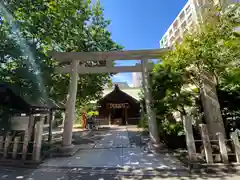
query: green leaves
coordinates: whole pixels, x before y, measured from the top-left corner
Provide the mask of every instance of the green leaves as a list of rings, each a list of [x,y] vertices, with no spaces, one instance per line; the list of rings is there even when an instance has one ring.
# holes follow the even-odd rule
[[[217,80],[218,89],[218,93],[222,93],[219,97],[222,110],[222,113],[229,117],[229,113],[233,118],[237,113],[239,117],[239,109],[234,108],[237,100],[239,99],[240,89],[240,60],[240,35],[235,30],[236,25],[239,25],[240,13],[240,6],[236,5],[234,8],[230,9],[223,14],[213,10],[209,11],[205,19],[208,20],[202,23],[193,31],[185,36],[181,44],[175,44],[174,50],[166,54],[163,58],[163,63],[156,66],[153,72],[153,83],[152,87],[154,103],[155,108],[160,121],[161,128],[165,128],[165,130],[171,134],[174,134],[174,130],[178,129],[177,122],[171,122],[171,120],[167,117],[174,112],[178,111],[181,115],[185,115],[191,113],[191,115],[197,115],[195,120],[199,120],[201,109],[198,104],[199,96],[199,89],[202,83],[202,72],[208,72],[214,75]]]
[[[184,79],[185,75],[180,71],[177,71],[173,69],[170,65],[166,65],[158,64],[155,68],[152,77],[152,92],[154,101],[154,105],[158,116],[165,116],[174,111],[176,111],[180,112],[185,115],[186,113],[184,105],[185,106],[191,106],[192,102],[191,97],[191,93],[186,91],[183,91],[183,87],[186,82]]]
[[[52,98],[59,102],[65,102],[67,97],[69,78],[69,74],[55,74],[54,69],[58,64],[46,54],[49,51],[84,52],[93,51],[103,51],[118,50],[123,48],[111,40],[111,35],[107,29],[110,22],[104,19],[103,14],[103,10],[99,2],[93,7],[90,0],[80,0],[76,1],[70,0],[61,0],[57,1],[51,0],[40,0],[32,1],[26,0],[22,1],[14,0],[2,0],[3,3],[14,18],[14,22],[19,29],[22,37],[27,43],[34,57],[34,62],[39,68],[39,76],[34,72],[28,64],[29,57],[21,53],[22,49],[18,46],[17,39],[12,38],[13,33],[6,22],[0,24],[0,38],[2,43],[0,45],[0,61],[5,65],[0,67],[1,80],[5,82],[10,82],[19,86],[25,86],[26,95],[30,92],[35,92],[38,88],[38,77],[44,81],[42,87],[46,92],[48,97]],[[104,85],[110,80],[110,74],[92,74],[79,76],[77,102],[83,104],[99,97]],[[37,99],[42,94],[38,94]]]
[[[240,5],[237,5],[229,10],[224,14],[222,14],[213,9],[206,16],[207,21],[199,25],[199,28],[195,29],[192,33],[185,36],[183,42],[175,45],[175,49],[164,57],[164,64],[168,64],[172,66],[175,70],[187,73],[187,71],[190,71],[189,75],[191,76],[192,83],[199,85],[200,81],[200,76],[202,72],[207,71],[213,73],[218,80],[222,79],[221,77],[224,75],[227,69],[235,67],[237,65],[239,68],[239,63],[237,63],[240,58],[240,36],[236,35],[234,28],[239,20],[240,16],[238,17],[240,9]],[[216,16],[217,13],[220,16]]]

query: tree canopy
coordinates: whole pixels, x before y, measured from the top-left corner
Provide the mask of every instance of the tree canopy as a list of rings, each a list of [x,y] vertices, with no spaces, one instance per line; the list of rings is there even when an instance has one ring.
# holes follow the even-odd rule
[[[176,44],[175,49],[167,55],[164,59],[166,59],[165,63],[171,65],[174,69],[182,71],[188,71],[190,76],[196,85],[199,85],[200,77],[201,73],[205,71],[210,72],[215,75],[215,78],[219,81],[225,76],[232,74],[232,72],[239,72],[240,42],[240,35],[236,33],[234,29],[239,23],[239,19],[235,18],[237,13],[238,15],[240,10],[239,5],[237,5],[231,8],[223,14],[213,8],[209,13],[205,15],[206,20],[202,23],[198,24],[190,33],[186,34],[181,44]],[[235,81],[238,78],[234,77]],[[237,73],[233,73],[236,75]]]
[[[59,102],[65,102],[67,97],[69,78],[69,74],[58,74],[54,73],[54,69],[58,64],[48,56],[47,51],[73,52],[104,51],[119,50],[123,48],[111,39],[111,33],[106,29],[111,22],[104,19],[103,10],[99,2],[94,4],[89,0],[62,0],[58,1],[52,0],[40,0],[32,1],[26,0],[22,1],[14,0],[3,0],[0,4],[0,15],[1,19],[0,28],[0,37],[1,41],[0,48],[0,75],[1,81],[15,85],[20,88],[23,94],[37,98],[41,97],[46,98],[50,97]],[[77,101],[79,105],[85,102],[90,101],[98,97],[102,91],[103,85],[110,81],[110,74],[88,74],[80,76],[78,84]]]
[[[182,132],[178,122],[176,122],[176,116],[172,117],[177,112],[179,112],[181,116],[188,115],[196,115],[196,120],[201,120],[203,111],[200,99],[200,89],[202,85],[202,81],[201,77],[204,72],[209,72],[215,77],[216,81],[219,100],[224,120],[229,120],[229,116],[236,120],[239,115],[240,106],[237,106],[236,103],[239,99],[240,95],[239,87],[240,71],[240,36],[239,32],[236,32],[235,27],[239,26],[240,12],[240,5],[235,5],[226,10],[224,13],[216,8],[211,9],[205,16],[206,21],[198,24],[184,35],[183,41],[180,43],[175,43],[173,50],[168,53],[161,59],[161,63],[156,65],[152,74],[152,85],[153,101],[157,116],[159,125],[160,134],[163,140],[167,140],[164,134],[178,134],[176,131]],[[234,107],[230,105],[234,103]]]

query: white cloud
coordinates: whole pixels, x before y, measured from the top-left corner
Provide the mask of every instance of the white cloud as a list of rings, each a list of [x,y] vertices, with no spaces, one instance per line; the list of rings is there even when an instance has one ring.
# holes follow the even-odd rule
[[[118,74],[117,74],[112,77],[112,81],[115,82],[127,82],[130,86],[132,83],[132,73],[120,73]]]
[[[133,87],[133,84],[129,84],[129,83],[127,84],[131,87]]]
[[[132,66],[136,65],[137,61],[135,60],[116,60],[115,62],[116,66]]]
[[[112,77],[112,81],[115,82],[127,82],[129,86],[133,86],[132,83],[132,73],[119,73],[117,74]],[[139,62],[136,60],[117,60],[116,62],[115,60],[116,66],[132,66],[137,65],[135,64]]]

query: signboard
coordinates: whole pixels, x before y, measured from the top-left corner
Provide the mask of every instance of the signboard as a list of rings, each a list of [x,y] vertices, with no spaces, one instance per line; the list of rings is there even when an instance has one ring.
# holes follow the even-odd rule
[[[116,109],[129,108],[129,104],[127,103],[121,103],[117,104],[109,103],[108,106],[110,109]]]
[[[28,129],[29,120],[29,116],[16,116],[12,117],[10,121],[11,125],[11,130],[13,130],[24,131]]]

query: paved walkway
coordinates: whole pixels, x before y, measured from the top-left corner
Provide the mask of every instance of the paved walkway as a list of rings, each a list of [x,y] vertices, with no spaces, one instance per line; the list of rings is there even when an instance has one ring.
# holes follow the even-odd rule
[[[202,180],[206,179],[213,180],[220,180],[224,179],[229,180],[240,180],[240,173],[237,171],[218,171],[213,173],[207,172],[209,173],[190,174],[186,171],[173,170],[176,169],[183,168],[182,164],[175,158],[168,154],[161,154],[157,155],[144,152],[143,147],[141,146],[139,133],[136,128],[128,127],[119,127],[108,131],[94,132],[95,136],[84,143],[82,138],[77,138],[80,134],[75,133],[74,139],[76,144],[80,148],[79,152],[72,157],[64,158],[55,158],[49,159],[42,164],[42,166],[35,168],[14,168],[0,167],[0,179],[6,180],[4,179],[12,180],[16,179],[37,180],[76,180],[80,179],[87,180],[132,180],[136,179],[140,180],[160,180],[164,179],[169,180],[191,180],[189,179]],[[131,167],[129,168],[118,168],[116,167]]]
[[[82,145],[79,151],[75,155],[71,157],[57,158],[52,158],[45,161],[41,166],[56,167],[54,168],[67,167],[72,168],[76,167],[89,168],[116,168],[121,167],[128,168],[160,169],[184,169],[183,165],[177,159],[166,153],[162,154],[155,154],[144,152],[144,151],[137,139],[141,138],[138,135],[137,128],[131,127],[114,127],[105,133],[102,138],[95,143],[86,144]]]
[[[188,180],[192,179],[197,180],[239,180],[240,178],[240,174],[237,172],[233,173],[229,172],[229,173],[220,172],[213,174],[208,173],[202,174],[194,174],[170,172],[160,172],[155,175],[150,174],[142,175],[142,173],[127,174],[116,172],[94,171],[90,171],[79,168],[79,170],[67,169],[40,168],[34,169],[29,169],[0,167],[1,168],[0,173],[0,180],[17,180],[15,179],[24,180],[43,180],[41,179],[48,180]]]

